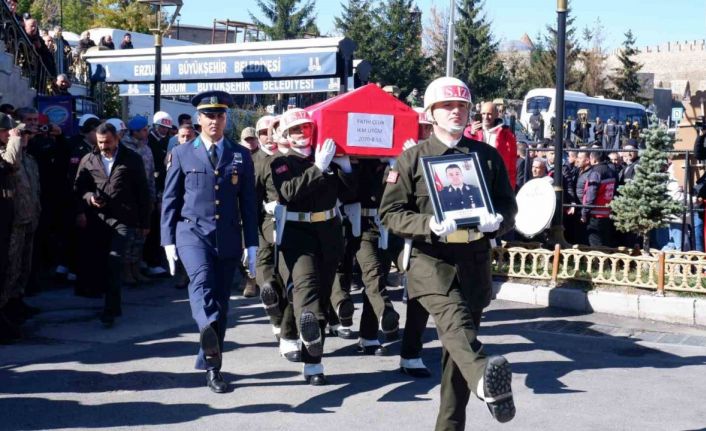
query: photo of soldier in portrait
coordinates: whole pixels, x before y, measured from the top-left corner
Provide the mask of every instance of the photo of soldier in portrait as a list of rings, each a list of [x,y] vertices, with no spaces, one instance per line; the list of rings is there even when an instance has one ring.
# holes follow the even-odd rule
[[[470,181],[464,177],[464,173],[458,164],[453,163],[447,165],[444,170],[448,185],[445,185],[439,192],[439,196],[442,208],[444,212],[484,207],[484,205],[480,189],[475,181]]]

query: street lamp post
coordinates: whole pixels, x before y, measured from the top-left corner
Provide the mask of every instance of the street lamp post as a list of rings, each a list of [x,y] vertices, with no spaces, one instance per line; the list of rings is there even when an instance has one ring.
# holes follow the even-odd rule
[[[563,137],[565,81],[566,32],[567,0],[557,0],[557,13],[558,17],[557,38],[556,92],[555,99],[555,134],[554,185],[556,204],[556,209],[551,223],[550,240],[553,244],[567,245],[564,235],[563,228],[563,178],[562,174],[563,160]]]
[[[153,96],[154,100],[153,110],[156,112],[161,110],[161,97],[162,41],[164,33],[168,32],[173,23],[178,16],[183,4],[183,0],[138,0],[138,2],[150,5],[156,7],[156,28],[149,29],[154,33],[155,40],[154,44],[155,50],[154,92]],[[166,6],[174,6],[177,8],[165,28],[162,27],[162,8]]]
[[[454,21],[455,21],[454,15],[455,11],[455,0],[450,0],[450,11],[448,27],[447,38],[447,45],[446,68],[446,76],[451,78],[454,74],[454,53],[455,25]]]

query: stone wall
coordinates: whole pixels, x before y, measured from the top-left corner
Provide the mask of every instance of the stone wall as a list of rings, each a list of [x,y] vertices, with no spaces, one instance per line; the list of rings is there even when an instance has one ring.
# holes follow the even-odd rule
[[[658,88],[671,88],[674,94],[682,95],[688,82],[692,93],[698,90],[706,90],[706,39],[688,41],[668,42],[657,46],[639,47],[640,53],[636,56],[636,60],[643,65],[641,72],[654,74],[654,86]],[[620,50],[615,50],[609,57],[606,65],[607,73],[611,73],[613,68],[619,67],[617,56]]]

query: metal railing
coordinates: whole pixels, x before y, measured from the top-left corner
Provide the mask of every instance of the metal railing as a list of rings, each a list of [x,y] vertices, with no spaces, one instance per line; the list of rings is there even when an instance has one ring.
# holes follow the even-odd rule
[[[661,251],[651,250],[646,254],[630,249],[589,249],[581,247],[562,249],[557,245],[553,251],[524,244],[506,243],[493,249],[493,275],[518,279],[547,280],[554,286],[560,281],[577,281],[586,282],[596,285],[623,287],[627,286],[651,290],[663,295],[667,291],[706,294],[706,254],[698,252]]]
[[[35,89],[40,96],[51,92],[51,86],[54,78],[36,50],[25,32],[23,27],[18,21],[5,2],[1,0],[0,5],[0,39],[5,45],[5,49],[7,53],[13,56],[13,64],[19,68],[22,76],[28,79],[31,87]]]

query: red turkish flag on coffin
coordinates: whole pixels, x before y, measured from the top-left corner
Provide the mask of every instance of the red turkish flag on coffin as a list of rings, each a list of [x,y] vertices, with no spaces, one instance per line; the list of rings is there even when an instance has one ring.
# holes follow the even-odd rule
[[[369,84],[306,108],[316,126],[315,141],[317,145],[329,137],[337,143],[337,155],[344,155],[364,157],[397,157],[402,151],[404,142],[410,139],[418,140],[418,114],[410,107],[398,99],[386,93],[374,84]]]

